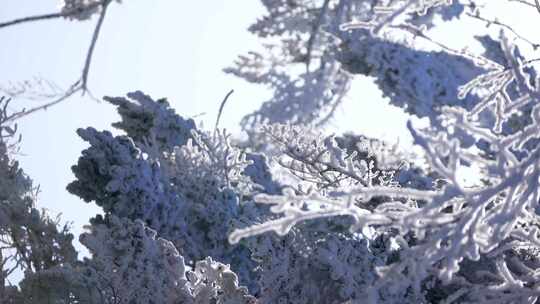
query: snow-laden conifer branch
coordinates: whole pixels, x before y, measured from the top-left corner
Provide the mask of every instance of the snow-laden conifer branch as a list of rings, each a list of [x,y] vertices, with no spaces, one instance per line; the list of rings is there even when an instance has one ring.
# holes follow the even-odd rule
[[[526,242],[518,231],[535,231],[539,220],[536,205],[540,198],[538,187],[540,175],[540,147],[527,145],[540,134],[540,111],[538,90],[516,54],[515,47],[502,37],[502,48],[507,64],[474,78],[460,88],[458,96],[464,98],[473,91],[484,97],[470,112],[457,108],[445,108],[439,123],[424,131],[415,130],[409,123],[415,142],[424,149],[429,165],[447,182],[439,192],[374,187],[369,184],[346,190],[342,195],[315,193],[299,196],[290,190],[282,196],[258,196],[255,201],[273,206],[269,209],[283,217],[238,230],[230,235],[230,242],[237,242],[242,238],[273,230],[280,235],[286,234],[294,226],[306,220],[347,214],[355,220],[350,229],[360,231],[367,226],[388,226],[398,229],[402,234],[413,233],[418,240],[416,245],[403,245],[400,261],[380,269],[380,279],[374,286],[370,299],[375,302],[380,298],[380,290],[385,286],[398,284],[401,288],[411,288],[419,300],[422,294],[422,282],[432,274],[446,282],[455,282],[465,259],[479,262],[484,255],[496,262],[496,271],[490,273],[497,280],[487,284],[489,289],[506,294],[505,300],[536,299],[540,294],[533,286],[538,279],[535,268],[525,262],[519,253],[512,261],[512,267],[508,266],[507,250],[497,250],[504,244],[516,239]],[[527,116],[520,106],[529,103],[533,106],[530,111],[531,121],[520,131],[512,133],[508,128],[509,121],[516,112]],[[424,203],[410,206],[401,201],[384,202],[371,211],[361,205],[376,196],[400,196]],[[462,142],[463,135],[486,142],[493,154],[492,158],[483,158]],[[473,291],[483,283],[468,277],[458,296],[485,301],[490,297]],[[481,176],[473,185],[465,184],[460,177],[461,169],[473,165]],[[309,158],[299,154],[311,152],[305,144],[301,150],[285,149],[285,154],[306,166],[313,165]],[[495,119],[490,123],[483,120],[488,112]],[[290,143],[292,139],[282,134],[281,143]]]
[[[73,236],[69,231],[68,225],[61,225],[58,217],[52,217],[44,210],[38,209],[36,188],[32,185],[32,181],[23,171],[12,157],[16,154],[21,138],[16,136],[17,126],[9,122],[13,114],[8,113],[8,107],[9,99],[0,98],[0,267],[0,303],[13,303],[21,299],[37,302],[39,291],[44,290],[50,294],[61,290],[54,282],[45,280],[36,284],[42,278],[47,277],[46,273],[55,273],[62,272],[55,279],[67,278],[75,272],[64,267],[76,263],[77,253],[72,244]],[[17,288],[15,279],[19,273],[24,273],[24,279]],[[65,290],[58,299],[67,300]],[[57,271],[61,267],[65,271]]]
[[[401,1],[379,1],[372,7],[373,13],[368,20],[362,20],[346,22],[340,25],[340,29],[344,31],[355,29],[368,29],[375,35],[380,34],[381,30],[385,27],[392,24],[396,20],[408,14],[417,14],[421,16],[426,15],[428,11],[438,7],[452,4],[454,0],[405,0]]]
[[[149,228],[141,221],[133,222],[113,216],[95,219],[92,226],[86,227],[90,230],[81,236],[81,242],[90,249],[91,258],[85,259],[79,280],[95,293],[89,303],[95,303],[100,298],[105,303],[213,303],[254,303],[254,298],[249,295],[246,288],[238,285],[238,277],[228,266],[215,261],[209,257],[196,263],[193,268],[185,265],[184,260],[172,242],[158,237],[155,231]]]

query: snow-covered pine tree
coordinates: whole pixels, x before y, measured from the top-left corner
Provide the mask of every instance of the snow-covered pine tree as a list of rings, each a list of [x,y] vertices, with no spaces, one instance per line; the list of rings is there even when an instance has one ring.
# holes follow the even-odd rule
[[[16,126],[4,123],[10,116],[7,111],[9,99],[0,98],[0,303],[38,303],[38,299],[50,299],[54,301],[69,298],[69,290],[63,287],[70,282],[66,280],[70,272],[69,265],[75,262],[77,258],[77,253],[72,245],[73,236],[66,225],[61,225],[59,219],[51,218],[46,212],[39,209],[36,202],[37,189],[33,186],[30,178],[26,175],[13,158],[17,151],[17,145],[20,140],[16,134]],[[24,274],[24,278],[17,289],[17,278]]]
[[[192,121],[184,119],[173,112],[166,100],[155,100],[139,92],[133,92],[126,98],[104,98],[116,106],[123,121],[113,124],[127,134],[114,137],[107,131],[99,132],[91,128],[78,130],[79,135],[91,144],[73,168],[77,180],[67,186],[70,192],[103,208],[106,217],[137,221],[156,231],[158,236],[171,241],[183,257],[188,267],[196,267],[198,261],[208,257],[227,264],[239,275],[240,283],[247,286],[260,303],[309,303],[322,299],[326,302],[341,302],[359,297],[359,291],[367,288],[374,278],[374,265],[383,264],[390,251],[384,242],[378,242],[371,247],[378,249],[377,255],[370,252],[368,240],[357,233],[349,233],[346,228],[351,223],[346,219],[335,221],[318,220],[284,238],[268,235],[262,236],[234,245],[229,244],[228,236],[234,229],[252,225],[271,218],[270,211],[258,207],[251,198],[259,193],[280,194],[284,186],[273,179],[265,157],[230,143],[229,135],[219,130],[208,132],[197,129]],[[306,137],[296,136],[298,150],[304,149],[303,145],[312,141],[321,158],[313,161],[312,178],[321,180],[320,187],[335,187],[339,184],[353,184],[359,182],[392,185],[400,183],[393,175],[398,171],[404,183],[412,182],[418,175],[410,169],[388,169],[380,173],[371,152],[372,143],[365,139],[335,138],[314,134]],[[328,167],[330,163],[322,159],[330,156],[331,162],[344,161],[346,155],[356,155],[353,160],[348,160],[349,166],[338,164],[328,169],[331,180],[318,171]],[[295,131],[285,126],[275,126],[267,130],[265,135],[271,139],[285,131],[295,136]],[[361,151],[356,151],[355,144],[358,140],[367,144]],[[341,172],[347,172],[351,176],[344,179]],[[93,223],[102,223],[99,216]],[[344,258],[336,260],[336,254]]]

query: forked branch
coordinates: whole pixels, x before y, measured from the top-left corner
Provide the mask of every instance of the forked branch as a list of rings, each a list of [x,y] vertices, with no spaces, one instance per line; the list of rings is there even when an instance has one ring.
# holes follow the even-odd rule
[[[62,102],[78,92],[82,92],[83,95],[87,93],[91,96],[88,86],[88,82],[90,70],[95,49],[104,22],[108,7],[112,0],[102,0],[85,6],[83,12],[79,9],[73,9],[56,13],[32,16],[12,20],[6,22],[0,23],[0,29],[7,27],[30,22],[53,19],[62,17],[64,18],[77,15],[86,12],[91,11],[99,7],[101,8],[98,20],[94,28],[89,47],[85,57],[84,65],[79,79],[72,84],[64,93],[58,96],[53,100],[41,105],[27,110],[25,109],[11,116],[8,121],[12,122],[22,117],[41,110],[45,110]]]

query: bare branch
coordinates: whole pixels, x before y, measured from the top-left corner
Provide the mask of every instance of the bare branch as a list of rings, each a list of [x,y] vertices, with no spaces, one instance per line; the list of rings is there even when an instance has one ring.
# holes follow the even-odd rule
[[[465,13],[469,16],[469,17],[485,22],[488,26],[492,24],[499,26],[508,30],[514,34],[517,38],[531,45],[534,50],[538,49],[540,46],[540,44],[531,41],[516,31],[510,26],[497,20],[492,20],[482,17],[478,14]],[[540,3],[539,0],[534,0],[538,3]],[[540,11],[540,6],[539,8],[539,13]]]
[[[5,86],[0,84],[0,92],[12,98],[23,98],[29,100],[38,100],[53,99],[65,94],[65,89],[60,87],[60,86],[52,81],[36,76],[29,80],[18,82],[8,82]]]
[[[64,13],[50,13],[52,14],[37,15],[35,16],[25,17],[9,21],[1,23],[0,24],[0,28],[8,27],[11,26],[24,23],[38,21],[53,19],[63,17],[67,14]]]
[[[307,43],[306,65],[306,71],[309,72],[309,69],[311,61],[311,55],[314,44],[317,37],[317,35],[321,26],[321,24],[328,9],[329,4],[330,0],[325,0],[320,12],[316,21],[313,25],[310,37]]]
[[[229,97],[234,91],[232,88],[226,95],[222,102],[221,101],[220,107],[218,113],[218,114],[215,125],[215,130],[217,130],[222,113],[222,112],[227,101]]]
[[[44,104],[27,110],[25,109],[16,113],[14,113],[3,121],[10,123],[16,120],[33,113],[41,110],[45,110],[62,102],[70,97],[76,93],[82,90],[81,82],[77,81],[67,90],[65,94],[58,98],[54,100]]]
[[[38,15],[30,16],[16,19],[0,23],[0,28],[4,28],[7,27],[26,23],[30,22],[41,21],[65,17],[73,16],[81,13],[81,11],[76,9],[68,11]],[[93,3],[88,5],[85,9],[87,10],[91,10],[101,5],[105,6],[109,1],[102,2],[104,3],[99,2]]]
[[[105,18],[108,6],[112,0],[105,0],[102,4],[102,9],[97,23],[95,27],[90,45],[87,54],[82,74],[81,81],[81,86],[84,94],[88,89],[88,76],[93,55],[97,41],[98,40],[102,25]]]
[[[45,110],[62,102],[70,97],[77,92],[82,91],[82,94],[88,93],[91,98],[95,99],[90,93],[88,87],[88,78],[95,48],[97,43],[106,14],[108,6],[113,0],[103,0],[91,4],[85,7],[85,11],[94,9],[101,6],[99,18],[95,26],[85,60],[80,80],[76,81],[71,87],[60,96],[51,101],[39,106],[32,108],[28,110],[24,109],[22,111],[15,113],[6,119],[6,122],[12,122],[22,117],[41,110]],[[81,13],[81,11],[77,9],[73,9],[66,12],[34,16],[18,19],[0,24],[0,28],[23,23],[28,22],[51,19],[61,17],[67,17],[76,15]]]
[[[535,6],[535,4],[529,2],[524,0],[507,0],[510,2],[518,2],[518,3],[526,5],[534,8]]]

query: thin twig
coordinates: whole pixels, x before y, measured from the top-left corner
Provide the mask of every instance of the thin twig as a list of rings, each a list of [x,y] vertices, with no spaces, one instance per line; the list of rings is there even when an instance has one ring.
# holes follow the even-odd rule
[[[192,115],[192,116],[189,117],[192,119],[193,119],[203,116],[207,114],[206,112],[200,112],[200,113]]]
[[[540,58],[533,58],[535,59],[530,59],[523,62],[522,63],[523,65],[527,65],[532,63],[539,62],[540,60]]]
[[[478,14],[465,13],[470,17],[487,23],[488,26],[492,24],[502,27],[508,30],[514,34],[517,38],[529,44],[533,47],[534,50],[539,49],[540,45],[539,43],[535,43],[529,40],[523,36],[521,35],[510,26],[501,22],[497,20],[492,20],[482,17]],[[539,0],[534,0],[538,2]]]
[[[104,0],[88,6],[84,9],[89,10],[96,8],[97,6],[101,6],[101,10],[99,18],[95,26],[88,50],[86,56],[80,80],[76,81],[64,94],[54,100],[28,110],[23,109],[22,111],[15,113],[5,120],[7,122],[12,122],[22,117],[41,110],[45,110],[62,102],[81,90],[83,94],[87,93],[91,98],[96,99],[91,94],[88,88],[88,78],[94,52],[106,14],[108,6],[113,0]],[[0,24],[0,28],[21,23],[69,16],[81,13],[79,10],[72,10],[68,12],[62,12],[54,14],[42,15],[23,18]]]
[[[309,72],[309,69],[311,61],[311,55],[314,44],[317,37],[318,32],[327,10],[329,5],[330,0],[325,0],[325,1],[318,16],[316,21],[313,25],[310,37],[307,43],[306,64],[306,72]]]
[[[87,54],[82,74],[81,81],[81,86],[84,94],[88,89],[88,76],[93,55],[95,48],[102,26],[103,22],[105,18],[108,6],[112,0],[106,0],[102,3],[102,7],[98,21],[95,27],[90,45]]]
[[[66,16],[65,13],[52,13],[50,14],[31,16],[17,19],[1,23],[0,24],[0,28],[8,27],[11,26],[23,23],[30,22],[39,21],[64,17]]]
[[[488,59],[471,54],[467,54],[463,51],[459,51],[452,48],[428,36],[418,28],[410,25],[405,24],[393,25],[387,27],[396,28],[404,30],[412,34],[414,38],[419,37],[427,41],[432,44],[441,48],[447,52],[451,54],[456,54],[460,56],[465,56],[472,59],[477,60],[487,61]]]
[[[46,110],[50,107],[54,106],[69,98],[77,92],[82,90],[82,87],[80,81],[77,81],[67,90],[65,94],[58,98],[52,101],[47,103],[27,110],[23,109],[22,111],[15,113],[9,116],[4,122],[12,122],[20,118],[38,111],[42,110]]]
[[[518,3],[526,5],[534,8],[535,6],[535,5],[527,1],[523,0],[507,0],[510,2],[518,2]]]
[[[0,23],[0,28],[2,28],[30,22],[40,21],[59,18],[73,16],[81,13],[81,10],[74,9],[69,11],[63,12],[45,14],[26,17],[16,19]],[[101,1],[88,5],[84,10],[91,10],[101,5],[102,5]]]
[[[216,121],[214,130],[216,131],[218,127],[219,123],[222,113],[222,112],[227,101],[229,97],[234,91],[232,88],[226,95],[222,102],[221,103],[218,114]]]
[[[329,112],[325,117],[318,122],[316,123],[316,127],[321,127],[325,125],[334,115],[340,104],[341,105],[343,101],[343,98],[338,98],[337,100],[332,106]]]
[[[41,78],[36,76],[32,80],[28,80],[20,82],[10,82],[5,86],[0,85],[0,92],[12,98],[17,98],[22,96],[26,99],[31,100],[37,100],[52,99],[57,97],[65,93],[65,90],[61,88],[55,83],[46,79]]]

